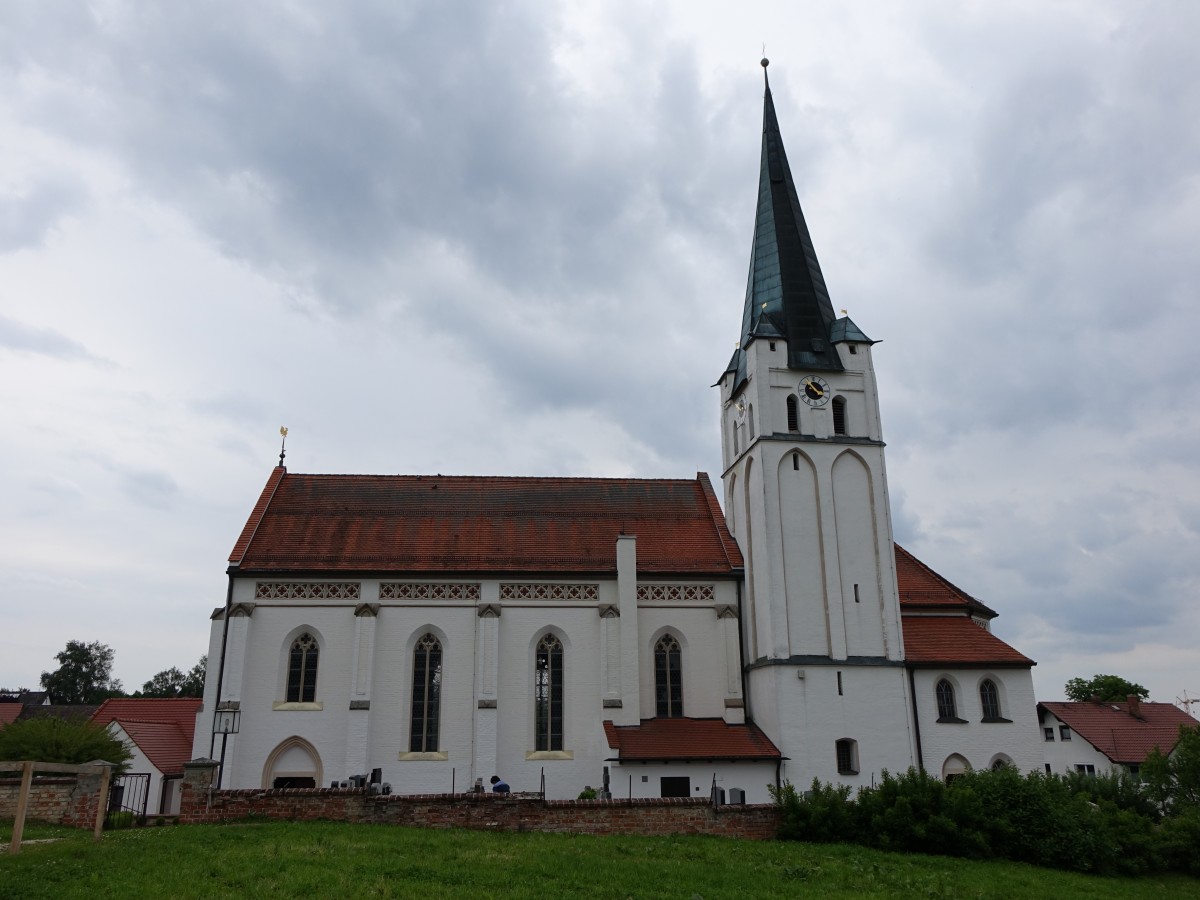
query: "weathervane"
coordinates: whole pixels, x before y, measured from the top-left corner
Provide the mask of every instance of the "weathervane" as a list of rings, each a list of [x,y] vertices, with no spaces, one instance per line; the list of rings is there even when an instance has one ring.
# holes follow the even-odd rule
[[[281,426],[279,432],[281,436],[281,448],[279,456],[279,464],[281,467],[284,465],[286,438],[288,434],[288,428],[285,426]]]

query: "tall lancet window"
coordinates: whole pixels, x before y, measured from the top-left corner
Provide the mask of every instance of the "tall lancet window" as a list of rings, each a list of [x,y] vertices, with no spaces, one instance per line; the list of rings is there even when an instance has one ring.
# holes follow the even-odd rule
[[[681,671],[681,648],[678,640],[673,635],[665,635],[655,645],[655,669],[656,715],[660,717],[683,717],[683,697]]]
[[[948,680],[942,679],[937,682],[935,691],[936,695],[937,707],[939,721],[946,720],[956,720],[957,716],[955,695],[954,688]]]
[[[789,394],[786,401],[787,423],[787,428],[789,432],[799,432],[798,400],[794,394]]]
[[[417,643],[414,652],[410,741],[410,752],[434,752],[438,751],[440,709],[440,693],[442,670],[442,646],[433,634],[427,632]]]
[[[537,645],[535,661],[535,749],[539,751],[557,751],[563,749],[563,647],[561,642],[554,634],[547,634]]]
[[[286,702],[301,702],[310,703],[314,701],[318,664],[319,648],[316,639],[306,631],[293,641],[290,651],[286,695]]]

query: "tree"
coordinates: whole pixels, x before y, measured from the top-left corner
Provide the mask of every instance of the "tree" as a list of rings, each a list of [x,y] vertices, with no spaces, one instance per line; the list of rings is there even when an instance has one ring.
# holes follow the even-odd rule
[[[123,741],[113,736],[102,726],[80,719],[69,720],[51,716],[40,716],[12,723],[0,730],[0,759],[81,764],[101,760],[123,767],[131,758],[132,754]]]
[[[1200,726],[1180,725],[1179,740],[1168,756],[1156,746],[1147,757],[1141,768],[1141,775],[1149,793],[1165,810],[1169,809],[1175,812],[1200,809]]]
[[[1065,686],[1065,694],[1070,701],[1085,702],[1097,697],[1102,701],[1112,703],[1126,701],[1129,696],[1134,695],[1143,700],[1148,698],[1149,690],[1142,685],[1128,681],[1116,675],[1097,674],[1090,679],[1074,678],[1068,681]]]
[[[207,661],[206,654],[186,675],[175,666],[160,672],[143,685],[140,695],[144,697],[202,697]]]
[[[52,702],[59,704],[92,704],[101,702],[109,697],[123,695],[120,681],[111,678],[114,650],[99,642],[68,641],[65,650],[55,655],[60,667],[52,672],[42,672],[40,685],[50,693]]]

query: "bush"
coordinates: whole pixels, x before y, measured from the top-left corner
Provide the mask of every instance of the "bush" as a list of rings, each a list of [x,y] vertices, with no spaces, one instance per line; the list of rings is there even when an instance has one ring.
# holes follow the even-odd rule
[[[80,764],[101,760],[117,764],[117,773],[123,771],[132,754],[122,741],[114,737],[102,726],[80,720],[67,720],[46,716],[19,721],[0,729],[0,760],[16,761],[20,760]]]
[[[810,789],[802,798],[790,783],[785,782],[782,788],[769,787],[773,800],[783,809],[779,838],[815,842],[852,842],[856,840],[855,804],[849,797],[851,789],[844,785],[822,785],[815,778]]]

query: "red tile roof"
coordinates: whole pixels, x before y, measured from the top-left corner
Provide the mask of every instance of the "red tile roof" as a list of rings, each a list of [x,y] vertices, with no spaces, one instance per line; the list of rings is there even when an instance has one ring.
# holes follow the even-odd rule
[[[1155,747],[1168,754],[1179,740],[1179,726],[1195,727],[1200,726],[1199,722],[1172,704],[1141,701],[1138,705],[1140,717],[1130,714],[1127,703],[1069,702],[1038,702],[1038,709],[1049,711],[1072,730],[1115,763],[1140,765]]]
[[[1031,666],[1035,663],[964,615],[946,615],[934,616],[902,615],[902,622],[906,662],[912,665],[976,665]]]
[[[182,774],[182,765],[190,759],[196,719],[201,703],[200,698],[112,698],[105,701],[89,720],[104,726],[116,721],[160,772],[167,775]]]
[[[0,703],[0,726],[6,725],[16,721],[23,710],[24,706],[20,703]]]
[[[482,572],[615,572],[615,543],[620,534],[636,535],[639,573],[730,575],[743,564],[736,544],[726,527],[709,480],[703,474],[692,480],[415,476],[297,475],[275,468],[230,557],[231,564],[245,571],[401,571],[409,573]]]
[[[970,607],[972,611],[991,618],[997,616],[994,611],[934,571],[896,543],[895,550],[899,596],[902,608]]]
[[[673,718],[645,719],[637,726],[615,726],[610,720],[603,723],[609,746],[617,751],[621,761],[710,759],[751,760],[778,760],[781,754],[767,736],[752,724],[738,725],[729,724],[720,719]]]

